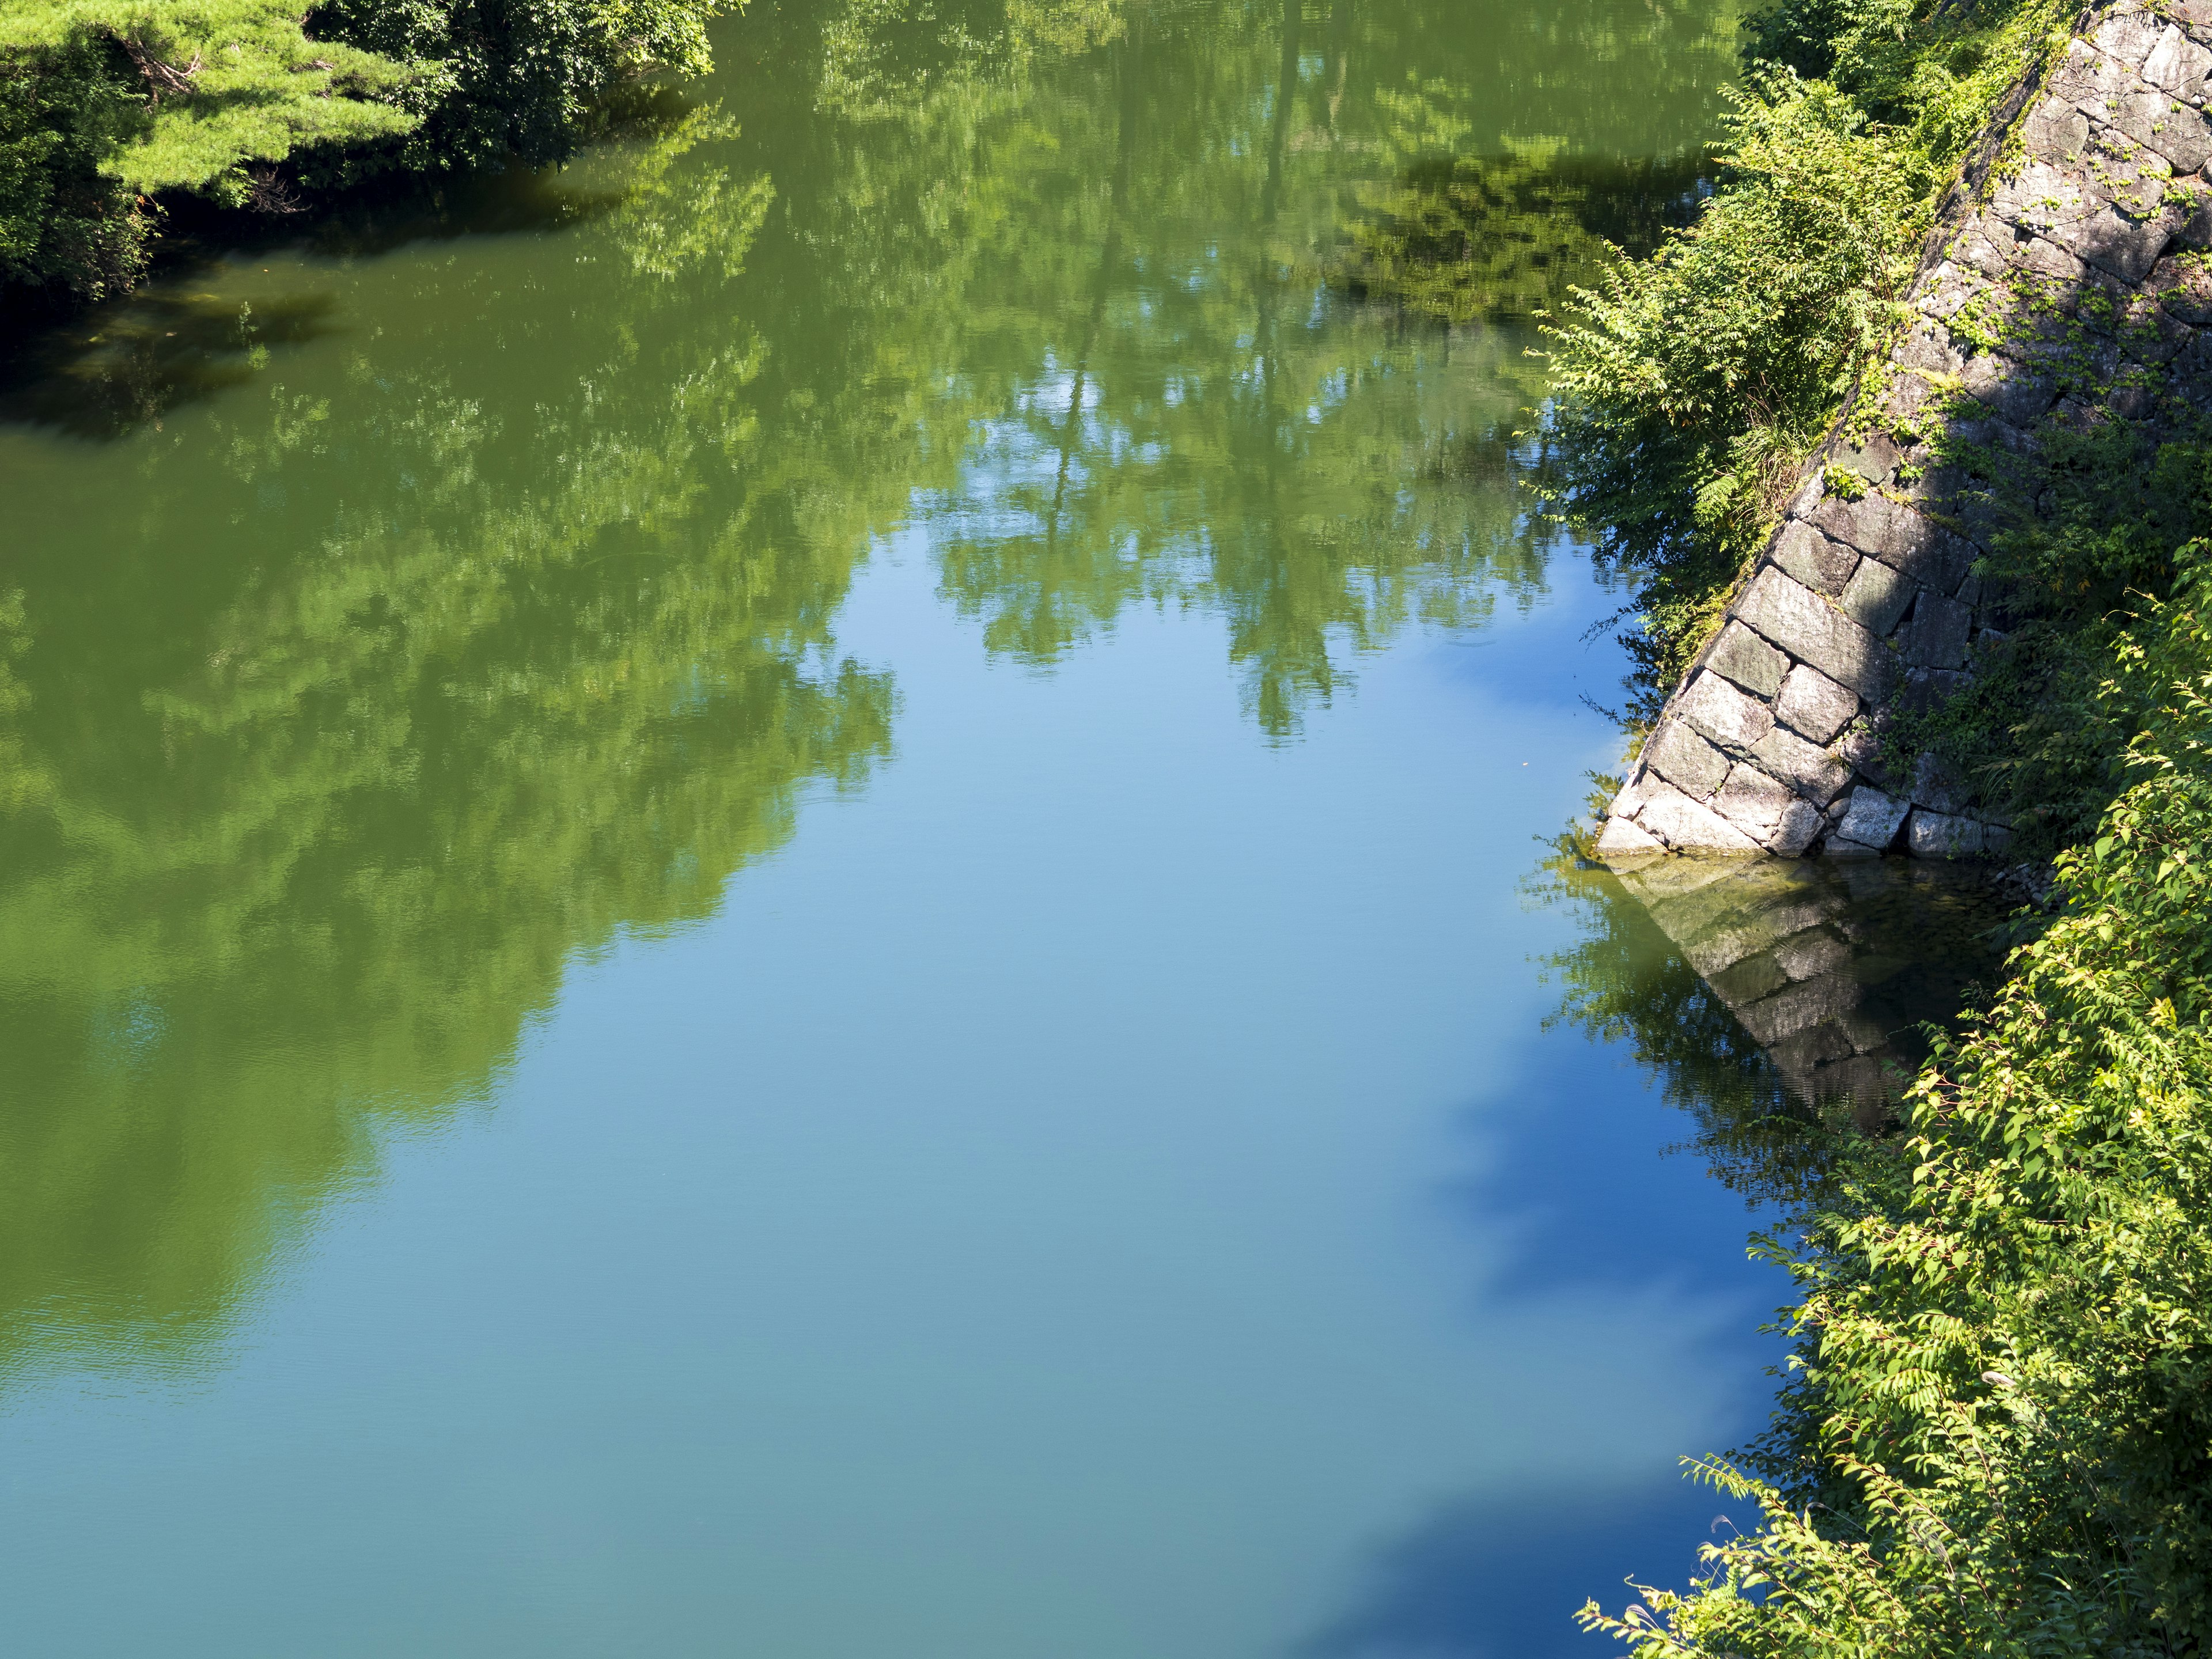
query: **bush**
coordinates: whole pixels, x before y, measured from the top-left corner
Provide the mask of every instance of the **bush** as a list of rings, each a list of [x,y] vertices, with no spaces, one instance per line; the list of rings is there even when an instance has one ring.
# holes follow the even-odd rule
[[[1901,316],[1899,302],[1936,198],[2008,87],[2050,42],[2061,15],[2054,0],[1986,0],[1976,6],[1917,0],[1784,0],[1747,24],[1747,91],[1730,123],[1723,177],[1697,222],[1645,261],[1620,260],[1547,327],[1556,370],[1550,423],[1559,459],[1544,483],[1559,513],[1596,539],[1601,557],[1630,579],[1632,717],[1648,720],[1709,635],[1729,592],[1778,514],[1790,483],[1862,374],[1886,354]]]
[[[1697,222],[1642,264],[1616,263],[1594,289],[1575,290],[1580,314],[1551,325],[1559,457],[1552,479],[1570,518],[1595,532],[1601,557],[1637,581],[1645,629],[1628,641],[1644,670],[1647,700],[1662,697],[1707,632],[1730,581],[1781,505],[1805,450],[1825,428],[1856,374],[1891,337],[1895,301],[1911,270],[1912,238],[1924,217],[1925,179],[1850,100],[1827,85],[1776,76],[1759,96],[1742,98],[1731,121],[1722,185]]]
[[[2197,544],[2184,552],[2176,599],[2148,604],[2118,641],[2102,696],[2114,714],[2150,711],[2124,752],[2130,784],[2105,813],[2094,842],[2058,860],[2069,910],[2013,957],[2011,981],[1957,1044],[1942,1043],[1908,1102],[1912,1138],[1862,1148],[1843,1203],[1814,1220],[1788,1261],[1803,1293],[1790,1320],[1799,1346],[1776,1431],[1744,1467],[1704,1461],[1697,1472],[1761,1512],[1758,1528],[1702,1551],[1708,1571],[1686,1596],[1654,1589],[1624,1619],[1585,1607],[1582,1622],[1627,1639],[1638,1655],[1950,1659],[1958,1654],[2144,1656],[2202,1651],[2212,1637],[2212,560]]]
[[[54,288],[93,300],[131,285],[144,266],[147,224],[132,191],[97,164],[134,125],[138,111],[106,72],[103,53],[91,42],[79,41],[36,53],[0,54],[0,282]]]

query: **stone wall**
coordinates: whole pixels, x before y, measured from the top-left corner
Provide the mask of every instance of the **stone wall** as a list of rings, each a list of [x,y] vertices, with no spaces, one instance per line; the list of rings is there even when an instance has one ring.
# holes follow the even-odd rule
[[[2032,472],[2048,425],[2115,417],[2164,428],[2196,422],[2212,401],[2212,125],[2204,112],[2212,65],[2212,0],[2121,0],[2089,8],[2067,47],[2015,91],[1948,198],[1908,296],[1912,325],[1817,455],[1713,641],[1662,711],[1601,829],[1599,854],[1616,863],[1670,851],[1869,857],[1893,848],[1938,858],[2002,852],[2008,830],[1966,811],[1958,783],[1928,756],[1904,776],[1884,766],[1882,730],[1898,710],[1926,707],[1948,695],[2005,635],[2003,595],[1986,590],[1973,567],[2011,502],[2035,499]]]

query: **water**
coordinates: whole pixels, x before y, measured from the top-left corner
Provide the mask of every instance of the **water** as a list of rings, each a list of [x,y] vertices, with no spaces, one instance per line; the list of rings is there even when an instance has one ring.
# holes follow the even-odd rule
[[[1786,1290],[1741,1255],[1760,1188],[1662,1151],[1765,1058],[1708,996],[1719,1068],[1688,1073],[1650,1040],[1686,971],[1664,933],[1617,890],[1538,866],[1619,738],[1597,713],[1622,672],[1586,558],[1528,513],[1530,313],[1587,270],[1598,237],[1647,238],[1692,199],[1733,44],[1722,4],[1073,3],[953,11],[760,1],[720,28],[720,73],[559,176],[452,188],[199,263],[39,348],[6,390],[0,485],[0,1649],[27,1654],[1006,1656],[1534,1655],[1593,1651],[1566,1614],[1629,1575],[1679,1583],[1717,1505],[1675,1478],[1675,1456],[1739,1444],[1765,1418],[1759,1319]],[[1599,957],[1624,1019],[1575,1000]]]

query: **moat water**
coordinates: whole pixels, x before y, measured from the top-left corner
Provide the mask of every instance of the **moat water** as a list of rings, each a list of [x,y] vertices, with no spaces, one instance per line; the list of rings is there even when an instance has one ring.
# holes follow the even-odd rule
[[[1546,850],[1620,747],[1604,714],[1625,668],[1587,553],[1530,510],[1544,372],[1531,322],[1611,240],[1635,244],[1687,212],[1734,60],[1725,5],[1490,0],[1092,0],[939,11],[865,0],[758,1],[719,27],[720,70],[560,174],[453,188],[205,258],[36,346],[0,408],[0,1649],[27,1656],[773,1655],[775,1659],[1178,1659],[1598,1654],[1571,1609],[1686,1576],[1720,1506],[1675,1467],[1759,1431],[1781,1279],[1742,1250],[1779,1180],[1729,1122],[1796,1085],[1692,965],[1715,910],[1665,912]],[[1836,1026],[1852,1066],[1960,988],[1875,947],[1958,909],[1948,890],[1895,873],[1872,935],[1848,893],[1790,921],[1858,955],[1836,981],[1917,988]]]

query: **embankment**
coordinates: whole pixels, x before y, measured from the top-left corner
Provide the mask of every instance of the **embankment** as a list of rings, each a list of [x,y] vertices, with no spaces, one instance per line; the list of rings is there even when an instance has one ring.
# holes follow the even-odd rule
[[[1958,766],[1899,742],[2005,649],[2022,594],[1992,568],[1991,551],[2051,504],[2053,442],[2119,428],[2146,445],[2201,434],[2212,389],[2212,191],[2199,173],[2212,158],[2212,0],[2125,1],[2093,8],[2017,82],[1957,173],[1905,299],[1910,325],[1802,469],[1798,487],[1695,664],[1668,701],[1606,816],[1598,850],[1613,862],[1676,851],[1869,856],[1893,848],[1938,858],[2002,852],[2013,837],[2008,812],[1975,803]]]

